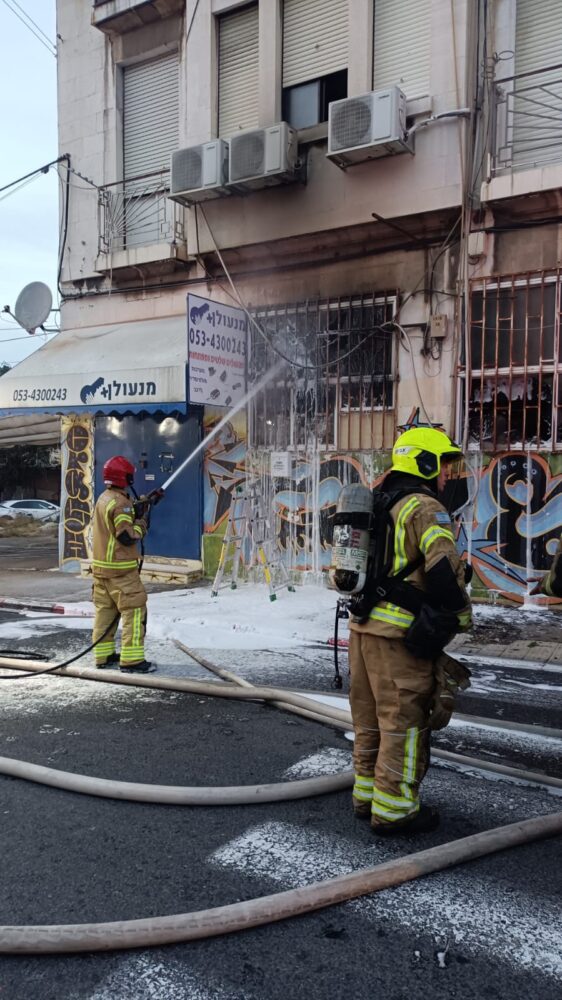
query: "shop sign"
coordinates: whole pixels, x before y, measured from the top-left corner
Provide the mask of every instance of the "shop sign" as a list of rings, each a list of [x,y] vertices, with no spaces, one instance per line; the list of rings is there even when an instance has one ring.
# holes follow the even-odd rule
[[[245,311],[189,293],[187,303],[188,319],[189,397],[189,402],[205,405],[212,405],[229,408],[239,402],[246,393],[246,367],[248,328],[248,320]]]

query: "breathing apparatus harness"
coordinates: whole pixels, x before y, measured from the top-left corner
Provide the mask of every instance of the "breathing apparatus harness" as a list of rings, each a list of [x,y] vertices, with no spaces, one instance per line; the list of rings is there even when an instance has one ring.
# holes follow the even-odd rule
[[[411,494],[422,494],[434,498],[435,494],[421,483],[386,491],[379,489],[371,490],[361,484],[352,484],[342,488],[333,520],[334,525],[332,555],[331,580],[342,597],[338,599],[336,608],[334,654],[335,667],[334,688],[341,689],[342,683],[338,660],[338,640],[339,620],[351,617],[360,624],[367,623],[373,606],[389,599],[415,616],[403,638],[406,647],[417,657],[433,659],[439,655],[458,629],[458,617],[451,612],[433,605],[429,596],[407,581],[407,577],[424,563],[424,556],[420,555],[395,573],[391,573],[394,556],[394,540],[395,528],[390,511],[397,503]]]

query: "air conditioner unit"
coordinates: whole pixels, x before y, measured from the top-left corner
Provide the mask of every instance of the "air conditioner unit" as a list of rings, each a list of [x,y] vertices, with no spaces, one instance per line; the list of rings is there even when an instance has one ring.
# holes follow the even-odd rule
[[[207,200],[231,194],[225,186],[228,180],[228,142],[218,139],[206,143],[179,150],[172,154],[170,195],[171,199],[185,205]]]
[[[243,189],[257,189],[296,180],[297,174],[297,143],[295,131],[284,121],[273,126],[241,132],[229,137],[229,185]]]
[[[327,156],[342,166],[404,152],[413,152],[413,143],[408,140],[406,129],[406,97],[398,87],[394,86],[385,90],[375,91],[359,96],[332,102],[329,107],[328,150]]]

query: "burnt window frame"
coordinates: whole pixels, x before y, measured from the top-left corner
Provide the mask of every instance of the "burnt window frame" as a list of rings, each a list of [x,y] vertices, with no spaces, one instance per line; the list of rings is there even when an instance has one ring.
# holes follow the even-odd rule
[[[283,372],[257,400],[250,401],[248,408],[248,447],[255,449],[302,452],[312,445],[324,451],[353,450],[371,450],[382,445],[385,434],[385,419],[393,423],[396,404],[397,352],[392,320],[396,311],[398,292],[350,295],[327,299],[304,301],[251,309],[251,314],[273,343],[289,357],[296,357],[299,348],[308,351],[307,362],[318,364],[318,369],[291,369],[288,376]],[[266,344],[251,322],[249,352],[249,386],[277,361],[276,352]],[[267,441],[262,421],[267,425],[273,413],[266,419],[268,411],[265,395],[271,405],[272,390],[288,402],[282,417],[289,432],[284,440]],[[340,431],[341,417],[352,414],[371,418],[371,439],[358,447],[349,444],[351,432],[348,427],[347,446]],[[357,370],[353,363],[359,358],[360,343],[372,337],[376,338],[377,344],[371,345],[371,359],[382,352],[383,364],[379,372]],[[322,405],[310,417],[311,435],[307,437],[307,414],[303,411],[304,429],[300,425],[294,399],[296,392],[311,393]],[[350,386],[371,386],[372,406],[345,407],[344,402]],[[276,343],[279,325],[294,319],[294,330]],[[373,415],[382,414],[381,444],[374,440]],[[303,345],[302,318],[310,320]],[[380,399],[375,400],[375,387],[381,384]],[[368,356],[368,350],[362,356],[364,364]],[[347,313],[350,323],[345,323]]]
[[[468,449],[473,451],[502,452],[534,450],[558,452],[562,450],[562,340],[561,333],[562,283],[559,269],[537,272],[475,279],[471,282],[467,318],[471,350],[469,370],[464,356],[459,369],[463,399],[469,413]],[[534,304],[530,310],[530,300],[539,300],[539,312]],[[506,346],[508,352],[507,365],[505,355]]]

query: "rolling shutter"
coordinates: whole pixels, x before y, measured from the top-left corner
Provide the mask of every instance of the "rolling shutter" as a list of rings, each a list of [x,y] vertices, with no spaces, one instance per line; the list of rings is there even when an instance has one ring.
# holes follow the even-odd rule
[[[289,87],[348,68],[348,25],[350,6],[354,0],[284,0],[283,11],[283,87]]]
[[[516,12],[515,75],[546,69],[541,74],[515,81],[515,94],[513,100],[513,122],[512,143],[513,166],[521,168],[545,165],[562,160],[562,143],[559,124],[562,101],[561,70],[547,70],[562,61],[562,2],[558,0],[517,0]]]
[[[178,58],[175,54],[148,62],[124,67],[123,124],[124,179],[163,169],[169,171],[171,154],[179,147],[179,99]]]
[[[558,64],[562,61],[562,3],[558,0],[517,0],[516,17],[515,75]]]
[[[382,0],[375,0],[374,31],[374,65],[373,86],[376,91],[397,84],[409,99],[430,94],[431,16],[431,0]]]
[[[259,28],[258,4],[232,14],[221,17],[219,25],[219,137],[227,137],[240,130],[255,127],[258,123]]]

